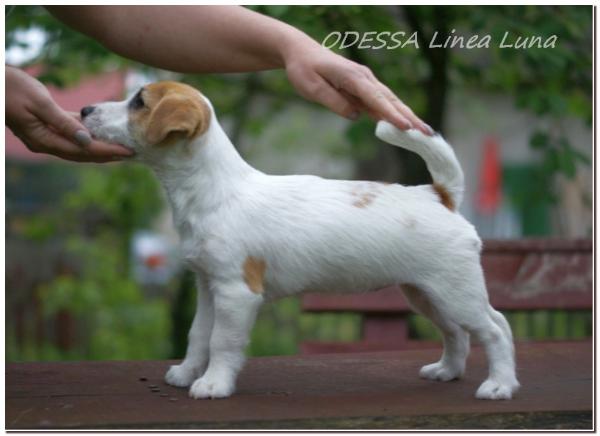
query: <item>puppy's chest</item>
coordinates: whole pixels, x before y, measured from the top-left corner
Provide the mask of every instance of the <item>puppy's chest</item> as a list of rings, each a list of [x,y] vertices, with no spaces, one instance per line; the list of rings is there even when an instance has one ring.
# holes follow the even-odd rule
[[[185,220],[185,222],[180,222],[177,227],[180,240],[180,251],[183,261],[187,267],[197,271],[206,272],[214,265],[216,257],[225,250],[224,244],[218,244],[219,237],[215,232],[205,228],[192,220]]]

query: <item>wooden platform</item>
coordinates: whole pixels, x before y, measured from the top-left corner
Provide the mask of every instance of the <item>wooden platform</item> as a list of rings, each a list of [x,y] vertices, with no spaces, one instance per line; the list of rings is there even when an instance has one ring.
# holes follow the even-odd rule
[[[28,363],[6,364],[6,429],[71,428],[141,428],[268,429],[331,428],[446,429],[467,428],[490,429],[510,428],[525,429],[593,429],[592,342],[575,343],[522,343],[517,346],[518,375],[523,386],[513,401],[487,401],[474,399],[474,392],[487,374],[482,349],[475,347],[470,356],[466,379],[445,383],[422,380],[417,375],[421,365],[437,360],[440,350],[416,350],[392,352],[259,358],[251,359],[241,375],[237,394],[226,400],[193,400],[187,397],[187,389],[170,387],[161,380],[169,362],[161,361],[54,363]]]

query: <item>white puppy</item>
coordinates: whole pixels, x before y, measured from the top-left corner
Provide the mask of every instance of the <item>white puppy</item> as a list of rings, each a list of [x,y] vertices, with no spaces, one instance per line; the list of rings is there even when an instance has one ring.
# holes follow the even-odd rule
[[[236,378],[244,362],[244,350],[259,307],[266,300],[304,292],[361,292],[402,284],[411,307],[431,319],[444,335],[444,350],[440,361],[422,367],[420,377],[445,381],[463,376],[471,333],[484,344],[489,362],[489,378],[476,390],[478,399],[509,399],[518,387],[511,330],[505,318],[490,306],[480,263],[481,242],[473,226],[457,212],[463,192],[463,173],[450,146],[440,136],[428,137],[415,130],[403,132],[383,121],[377,125],[376,135],[386,142],[412,150],[424,157],[435,184],[410,187],[363,181],[326,180],[315,176],[269,176],[251,167],[241,158],[218,122],[209,100],[190,86],[172,82],[159,82],[143,87],[130,101],[102,103],[82,109],[83,122],[95,137],[135,149],[136,159],[152,167],[168,194],[187,266],[197,273],[198,301],[185,360],[167,371],[166,382],[176,386],[189,386],[193,398],[221,398],[234,393]]]

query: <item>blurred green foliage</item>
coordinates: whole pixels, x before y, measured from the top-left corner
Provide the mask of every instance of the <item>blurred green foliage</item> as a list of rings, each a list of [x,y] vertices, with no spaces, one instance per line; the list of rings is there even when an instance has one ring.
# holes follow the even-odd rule
[[[69,170],[77,172],[78,188],[64,194],[60,204],[44,215],[30,217],[21,236],[36,241],[49,238],[63,239],[64,249],[77,265],[65,268],[51,282],[41,285],[37,290],[37,296],[42,302],[43,317],[50,322],[66,312],[75,322],[76,338],[71,338],[72,344],[65,350],[49,343],[41,347],[28,344],[17,348],[9,332],[7,355],[9,360],[37,359],[145,359],[167,356],[171,350],[167,333],[170,329],[169,303],[168,295],[149,298],[131,276],[129,261],[129,247],[134,230],[149,227],[159,211],[164,207],[155,178],[146,168],[136,165],[93,165]]]
[[[112,248],[120,242],[115,240],[114,235],[104,235],[87,240],[75,237],[68,241],[67,249],[82,260],[81,270],[76,274],[64,274],[39,289],[40,297],[44,302],[44,316],[53,317],[62,312],[67,312],[77,320],[78,339],[67,353],[81,358],[98,360],[105,359],[148,359],[166,355],[171,350],[165,334],[169,329],[168,302],[166,298],[147,298],[123,266],[127,264],[127,252]],[[146,338],[153,338],[150,342]]]
[[[80,175],[78,190],[65,194],[60,219],[71,223],[66,249],[82,263],[77,274],[67,274],[40,288],[46,316],[53,316],[64,310],[77,317],[85,326],[86,337],[76,343],[87,348],[80,350],[87,359],[142,359],[165,354],[170,350],[164,332],[169,330],[169,320],[166,297],[149,299],[145,297],[139,285],[132,279],[129,264],[129,248],[133,232],[137,229],[149,227],[156,215],[163,207],[157,182],[147,169],[138,165],[104,165],[85,168]],[[78,229],[72,227],[73,222],[82,226]],[[156,339],[148,342],[149,336]]]
[[[33,64],[44,62],[44,71],[38,78],[45,83],[51,83],[59,87],[63,87],[78,81],[82,76],[102,71],[108,68],[116,68],[128,66],[130,62],[104,48],[101,44],[59,22],[41,6],[5,6],[7,9],[5,35],[5,48],[27,44],[19,41],[19,33],[30,29],[41,30],[47,35],[47,39],[39,56],[32,60]]]
[[[540,156],[534,174],[512,198],[517,203],[553,204],[552,180],[558,174],[573,178],[578,164],[589,164],[589,157],[578,152],[566,139],[567,116],[592,124],[592,6],[491,6],[483,7],[433,6],[251,6],[255,10],[294,25],[321,42],[330,31],[419,31],[420,50],[410,46],[401,50],[358,50],[353,46],[339,53],[367,66],[435,129],[443,131],[449,91],[467,89],[511,95],[518,109],[530,111],[548,120],[549,129],[533,134],[530,145]],[[14,358],[153,358],[182,354],[194,306],[193,284],[189,279],[173,286],[177,293],[170,314],[167,303],[169,296],[149,299],[130,277],[128,251],[133,229],[148,227],[162,206],[156,183],[146,170],[129,164],[81,168],[78,187],[64,197],[51,218],[30,217],[23,231],[26,238],[37,240],[68,235],[67,249],[82,263],[77,274],[67,272],[39,289],[44,301],[45,316],[52,317],[65,310],[77,316],[83,338],[81,347],[66,353],[46,345],[17,351],[10,336],[7,340],[7,356]],[[150,71],[154,70],[116,56],[96,42],[64,26],[39,6],[16,6],[6,18],[5,49],[18,44],[18,32],[37,27],[49,36],[39,57],[31,62],[45,64],[41,81],[66,87],[85,75],[108,69],[131,67]],[[182,75],[180,79],[205,90],[223,117],[231,121],[233,143],[244,133],[259,137],[271,117],[290,103],[313,105],[297,96],[281,70],[251,74],[223,75]],[[351,341],[360,337],[360,319],[354,314],[328,315],[302,314],[298,299],[289,299],[265,307],[258,319],[249,349],[251,355],[295,353],[298,342],[308,339]],[[459,50],[425,48],[434,31],[440,31],[442,39],[454,29],[462,35],[490,34],[497,43],[508,30],[513,38],[531,35],[559,36],[556,49],[500,50],[494,42],[489,49]],[[542,313],[533,317],[522,314],[509,315],[517,337],[545,338],[551,330],[559,337],[579,336],[590,331],[589,317]],[[346,136],[357,164],[374,158],[378,145],[372,135],[373,121],[363,119],[348,126]],[[421,160],[398,149],[395,163],[401,170],[394,180],[418,184],[428,176]],[[434,338],[433,326],[417,315],[410,321],[413,335]],[[295,147],[302,138],[289,138],[288,147]],[[362,171],[360,177],[380,178],[375,174]],[[250,110],[259,98],[262,110]],[[175,327],[169,338],[170,323]]]

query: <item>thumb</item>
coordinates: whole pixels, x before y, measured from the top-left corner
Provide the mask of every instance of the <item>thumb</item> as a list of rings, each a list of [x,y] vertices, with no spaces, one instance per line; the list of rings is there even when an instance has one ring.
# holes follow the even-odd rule
[[[39,117],[39,119],[48,125],[62,136],[76,142],[80,145],[85,147],[91,143],[92,139],[88,131],[80,122],[67,112],[60,108],[54,101],[50,100],[49,102],[38,107],[34,112],[35,115]]]

